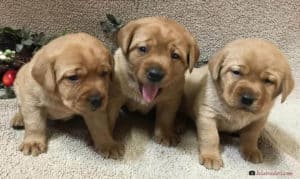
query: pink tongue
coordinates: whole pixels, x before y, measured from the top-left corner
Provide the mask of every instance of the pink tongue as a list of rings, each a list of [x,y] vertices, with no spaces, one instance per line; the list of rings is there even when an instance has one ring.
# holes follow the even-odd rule
[[[149,103],[153,101],[157,95],[159,88],[155,85],[144,84],[142,88],[142,94],[145,101]]]

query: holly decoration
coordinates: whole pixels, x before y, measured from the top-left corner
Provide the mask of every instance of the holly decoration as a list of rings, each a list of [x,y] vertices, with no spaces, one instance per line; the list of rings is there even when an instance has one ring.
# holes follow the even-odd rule
[[[2,28],[0,26],[0,80],[1,78],[0,86],[0,99],[4,99],[16,97],[13,91],[13,83],[16,76],[17,71],[21,68],[21,66],[30,61],[30,60],[36,51],[46,44],[51,40],[60,35],[51,36],[47,36],[43,33],[38,33],[32,32],[24,28],[20,29],[14,29],[10,27],[6,27]]]

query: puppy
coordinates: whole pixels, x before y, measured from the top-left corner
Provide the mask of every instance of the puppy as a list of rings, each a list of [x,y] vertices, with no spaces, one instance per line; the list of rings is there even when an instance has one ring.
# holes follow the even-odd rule
[[[19,107],[19,111],[11,121],[13,127],[17,128],[25,125],[25,134],[23,142],[19,148],[25,155],[38,155],[46,151],[47,146],[46,141],[46,119],[67,119],[76,114],[82,115],[91,135],[97,151],[101,152],[104,157],[114,157],[119,151],[118,145],[113,139],[110,132],[106,114],[106,109],[108,101],[108,92],[113,70],[113,58],[109,50],[97,39],[85,33],[77,33],[63,36],[52,41],[37,52],[29,63],[24,65],[20,70],[17,75],[14,85],[15,90]]]
[[[112,131],[114,127],[121,107],[126,105],[130,111],[138,111],[145,114],[149,112],[152,108],[156,107],[155,140],[158,143],[168,145],[168,146],[177,144],[179,142],[178,137],[175,133],[174,128],[174,121],[176,113],[180,104],[183,93],[184,81],[184,74],[187,69],[192,71],[194,64],[198,59],[199,55],[199,49],[197,43],[189,32],[181,25],[172,20],[161,17],[147,17],[130,22],[118,31],[117,39],[119,47],[115,53],[115,74],[113,82],[113,86],[109,103],[109,118]]]
[[[218,131],[237,132],[240,134],[240,151],[244,158],[254,163],[260,163],[263,159],[261,151],[257,148],[257,142],[261,132],[267,120],[268,115],[274,103],[276,97],[280,94],[282,95],[281,103],[285,101],[287,97],[293,89],[294,83],[289,65],[287,60],[277,47],[266,41],[258,39],[242,39],[231,42],[213,56],[208,65],[194,70],[192,74],[186,73],[186,83],[184,89],[184,106],[189,116],[195,120],[197,128],[200,153],[200,163],[209,169],[213,169],[217,170],[224,165],[220,155],[219,146],[219,138]]]

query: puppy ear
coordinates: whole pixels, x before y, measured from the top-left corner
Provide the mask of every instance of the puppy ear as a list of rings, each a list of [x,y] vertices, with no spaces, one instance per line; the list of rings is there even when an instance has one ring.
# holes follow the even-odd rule
[[[113,80],[114,76],[114,69],[115,63],[114,58],[111,54],[110,59],[111,71],[110,75],[110,79]]]
[[[224,63],[225,55],[225,54],[223,50],[222,50],[218,52],[214,55],[213,56],[208,62],[208,67],[213,79],[216,80],[219,78],[219,74],[222,67],[223,61]]]
[[[120,46],[124,54],[127,54],[129,50],[130,45],[132,41],[133,37],[135,31],[138,26],[139,25],[135,22],[130,22],[120,29],[117,35],[117,41],[119,48]]]
[[[294,87],[294,81],[292,75],[291,70],[288,66],[287,69],[285,71],[285,75],[282,82],[281,89],[282,96],[281,97],[281,103],[283,103],[286,99],[287,97],[291,92]]]
[[[49,58],[43,51],[44,50],[40,50],[33,58],[32,60],[34,64],[33,65],[31,73],[34,79],[45,89],[49,91],[54,92],[56,87],[55,76],[53,66],[54,68],[54,60]]]
[[[199,47],[196,42],[193,42],[193,44],[190,48],[189,54],[188,56],[188,60],[189,72],[191,73],[193,69],[196,62],[197,62],[200,55],[200,52]]]

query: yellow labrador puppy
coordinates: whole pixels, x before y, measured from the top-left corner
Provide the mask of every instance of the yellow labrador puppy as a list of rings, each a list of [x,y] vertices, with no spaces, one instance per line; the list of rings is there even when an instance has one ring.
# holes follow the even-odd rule
[[[117,38],[119,47],[115,53],[115,74],[113,82],[112,94],[109,103],[109,117],[111,124],[111,129],[113,130],[121,106],[127,106],[131,111],[135,110],[146,113],[156,106],[155,141],[160,144],[171,145],[177,144],[179,140],[174,131],[174,121],[177,110],[180,104],[183,93],[184,81],[184,73],[189,68],[191,72],[193,67],[199,56],[199,51],[197,43],[189,32],[181,25],[172,20],[161,17],[149,17],[132,21],[119,30]]]
[[[260,163],[263,159],[261,152],[257,146],[257,141],[264,126],[267,120],[268,115],[274,103],[276,97],[281,93],[282,97],[281,101],[284,102],[293,89],[294,83],[288,61],[276,46],[264,40],[256,39],[242,39],[231,42],[213,56],[208,65],[194,70],[192,74],[186,73],[186,79],[184,101],[185,111],[195,120],[198,133],[200,156],[200,161],[206,168],[218,170],[223,164],[219,149],[219,136],[218,131],[235,132],[239,132],[240,136],[240,149],[242,154],[245,159],[255,163]]]
[[[91,135],[97,151],[101,152],[105,157],[114,157],[119,151],[115,150],[118,145],[112,138],[106,116],[106,109],[108,101],[108,92],[113,70],[113,58],[109,50],[97,39],[85,33],[78,33],[62,36],[52,41],[37,52],[29,63],[23,66],[18,73],[14,85],[15,90],[19,107],[19,111],[12,120],[12,126],[16,128],[25,126],[25,133],[24,140],[20,146],[20,150],[26,155],[37,155],[46,151],[47,146],[46,141],[46,119],[64,119],[69,118],[76,114],[83,116]]]

